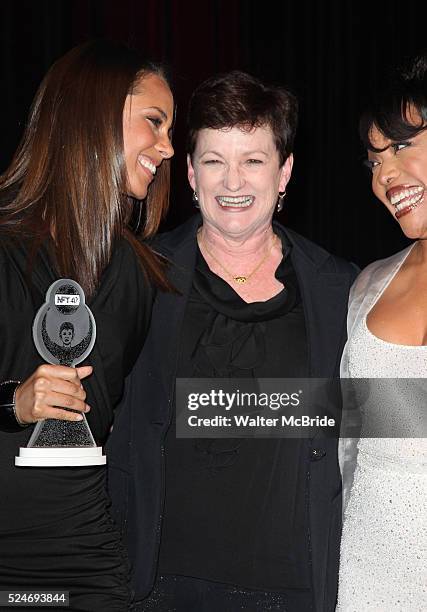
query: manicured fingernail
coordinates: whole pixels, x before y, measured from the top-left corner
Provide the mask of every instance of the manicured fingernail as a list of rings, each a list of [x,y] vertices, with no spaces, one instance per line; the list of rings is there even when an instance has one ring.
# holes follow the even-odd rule
[[[83,420],[83,416],[80,414],[76,416],[76,421],[80,421]]]
[[[90,405],[86,404],[85,407],[85,412],[89,412],[91,408]]]

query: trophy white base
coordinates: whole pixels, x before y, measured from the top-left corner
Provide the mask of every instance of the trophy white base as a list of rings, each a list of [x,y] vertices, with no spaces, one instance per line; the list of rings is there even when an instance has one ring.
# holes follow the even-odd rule
[[[106,456],[102,454],[102,447],[28,447],[24,448],[20,447],[19,456],[15,456],[15,465],[22,467],[53,467],[76,466],[85,466],[102,465],[106,464]]]

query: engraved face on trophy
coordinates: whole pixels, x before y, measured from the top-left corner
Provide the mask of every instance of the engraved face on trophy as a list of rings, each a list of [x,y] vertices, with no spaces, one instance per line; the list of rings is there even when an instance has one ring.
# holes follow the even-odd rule
[[[61,279],[51,285],[47,293],[45,303],[38,312],[35,319],[33,329],[33,336],[37,349],[41,355],[48,363],[72,366],[76,365],[85,359],[92,349],[96,334],[94,317],[85,303],[85,296],[79,284],[69,279]]]
[[[59,336],[62,342],[63,348],[71,348],[72,341],[74,337],[74,327],[72,323],[68,322],[65,322],[61,324],[59,332]]]

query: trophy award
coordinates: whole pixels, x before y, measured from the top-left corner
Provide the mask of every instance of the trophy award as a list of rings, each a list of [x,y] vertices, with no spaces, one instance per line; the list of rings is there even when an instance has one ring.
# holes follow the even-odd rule
[[[38,352],[46,362],[56,365],[75,366],[83,361],[90,353],[94,345],[96,336],[96,326],[94,318],[85,301],[84,292],[78,283],[70,279],[61,279],[54,282],[49,288],[46,294],[46,301],[37,312],[33,325],[33,339]],[[47,419],[37,422],[32,435],[26,448],[20,448],[19,456],[15,457],[15,465],[27,467],[84,466],[106,464],[106,458],[101,447],[97,447],[84,413],[82,421],[68,421],[56,419]]]

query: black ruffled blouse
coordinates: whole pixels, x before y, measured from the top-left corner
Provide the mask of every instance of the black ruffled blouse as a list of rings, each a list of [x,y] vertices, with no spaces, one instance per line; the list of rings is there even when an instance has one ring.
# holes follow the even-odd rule
[[[261,590],[309,589],[308,561],[309,551],[306,503],[306,460],[303,441],[293,439],[245,439],[199,440],[176,439],[174,421],[166,437],[166,498],[159,566],[159,573],[181,574]],[[285,286],[279,294],[264,302],[247,303],[222,279],[212,272],[199,251],[191,292],[184,319],[179,356],[177,377],[287,377],[291,378],[304,377],[308,374],[306,331],[302,302],[290,255],[291,248],[282,234],[283,258],[276,271],[276,278]]]

